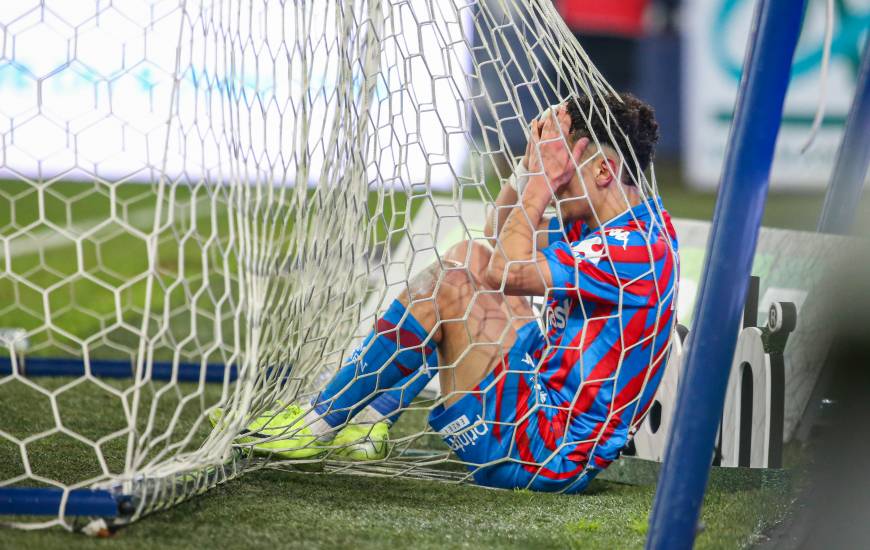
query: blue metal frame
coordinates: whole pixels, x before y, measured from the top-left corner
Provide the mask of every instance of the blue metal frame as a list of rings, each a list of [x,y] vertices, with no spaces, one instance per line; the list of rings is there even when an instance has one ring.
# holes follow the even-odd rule
[[[25,363],[24,374],[29,377],[50,376],[84,376],[86,367],[80,358],[36,357],[27,356]],[[179,363],[175,367],[172,362],[154,361],[151,366],[150,380],[175,380],[187,382],[195,382],[200,380],[203,366],[199,363]],[[91,375],[100,378],[132,378],[134,365],[129,360],[98,360],[92,359],[89,363]],[[227,374],[225,364],[206,364],[204,378],[206,382],[223,382],[226,375],[231,382],[237,378],[237,366],[231,365]],[[0,376],[12,374],[12,362],[10,357],[0,357]]]
[[[725,393],[767,193],[769,176],[794,54],[807,0],[759,0],[744,66],[707,253],[707,257],[686,354],[686,361],[658,488],[656,493],[647,543],[647,549],[680,549],[693,547],[701,505],[710,470],[716,434],[723,410]]]
[[[847,119],[843,138],[838,151],[837,159],[820,217],[817,230],[824,233],[843,234],[848,233],[853,223],[863,190],[865,178],[870,164],[870,42],[865,44],[853,102]]]
[[[113,518],[119,516],[119,506],[120,502],[110,491],[100,490],[80,489],[70,491],[65,506],[61,507],[64,490],[56,488],[28,488],[9,487],[0,489],[0,515],[35,515],[58,516],[62,510],[65,516],[90,516],[108,518]]]

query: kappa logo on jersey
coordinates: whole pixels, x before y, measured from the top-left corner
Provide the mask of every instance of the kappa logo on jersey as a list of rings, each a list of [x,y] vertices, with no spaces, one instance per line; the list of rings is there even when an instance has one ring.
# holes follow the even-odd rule
[[[443,428],[439,432],[453,451],[458,451],[470,446],[475,446],[479,438],[488,433],[488,426],[478,413],[473,424],[469,420],[464,414]]]
[[[605,256],[605,250],[600,236],[595,236],[583,240],[576,243],[571,246],[572,254],[579,260],[583,260],[588,261],[594,265],[598,265],[601,258]]]
[[[543,386],[539,381],[534,381],[534,387],[536,392],[538,396],[539,403],[543,405],[547,403],[547,394]]]
[[[548,394],[540,380],[539,373],[534,373],[527,376],[527,383],[537,397],[536,401],[542,405],[547,404]]]
[[[627,248],[629,237],[629,232],[623,229],[611,229],[606,232],[606,235],[616,240],[621,241],[623,250]]]
[[[522,362],[527,364],[528,365],[533,368],[535,367],[535,363],[530,354],[528,353],[527,352],[522,360]]]
[[[538,395],[538,400],[541,404],[545,404],[547,401],[547,394],[539,380],[539,374],[536,372],[529,376],[529,385],[534,388],[535,393]],[[537,366],[534,360],[530,354],[527,352],[521,361],[533,369]]]

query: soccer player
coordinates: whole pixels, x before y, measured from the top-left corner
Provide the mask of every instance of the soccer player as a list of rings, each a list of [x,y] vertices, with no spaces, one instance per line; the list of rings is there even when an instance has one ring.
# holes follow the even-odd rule
[[[432,410],[429,423],[471,470],[478,484],[496,487],[571,492],[582,491],[597,473],[615,459],[652,401],[666,361],[673,327],[678,263],[676,235],[658,197],[645,197],[638,184],[652,159],[658,130],[651,108],[633,96],[598,95],[606,110],[586,97],[557,106],[532,123],[522,174],[500,192],[488,232],[496,249],[476,241],[462,242],[410,282],[408,289],[379,318],[373,330],[306,411],[296,406],[248,426],[262,435],[289,432],[285,438],[267,443],[288,458],[306,458],[352,442],[360,433],[350,422],[356,415],[368,415],[384,396],[392,395],[391,406],[380,401],[380,414],[406,406],[432,372],[438,372],[444,401]],[[547,299],[542,327],[528,301],[531,295]],[[549,220],[543,213],[553,203],[558,213]],[[376,439],[387,438],[384,428]]]

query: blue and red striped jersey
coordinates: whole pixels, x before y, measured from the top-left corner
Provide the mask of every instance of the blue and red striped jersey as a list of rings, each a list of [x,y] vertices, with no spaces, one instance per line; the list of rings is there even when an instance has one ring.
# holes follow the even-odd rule
[[[548,403],[538,408],[535,426],[551,450],[564,449],[569,460],[604,468],[619,455],[633,427],[639,423],[651,403],[662,376],[675,320],[676,294],[679,267],[677,238],[669,216],[656,197],[642,203],[594,229],[580,222],[563,228],[557,218],[550,224],[550,247],[542,251],[551,271],[553,286],[548,295],[545,316],[546,345],[538,350],[539,378],[548,390]]]

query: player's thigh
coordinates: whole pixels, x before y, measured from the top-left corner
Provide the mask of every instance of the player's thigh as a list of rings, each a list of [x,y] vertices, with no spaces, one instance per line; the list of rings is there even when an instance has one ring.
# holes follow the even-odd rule
[[[483,291],[501,290],[486,285],[486,272],[492,253],[491,247],[483,242],[472,240],[466,240],[451,247],[443,257],[444,268],[448,271],[459,270],[466,270],[469,276],[468,280],[460,280],[461,283],[468,283],[476,289]],[[529,298],[521,296],[509,296],[499,293],[501,300],[498,305],[509,319],[514,328],[518,329],[534,318],[534,313],[531,307]]]
[[[442,338],[439,348],[441,355],[440,383],[443,394],[449,396],[446,402],[448,406],[460,398],[466,392],[474,390],[483,379],[508,352],[517,340],[517,320],[511,313],[505,296],[499,292],[468,284],[454,295],[449,307],[445,307],[440,323]],[[452,284],[461,283],[459,276],[447,277]],[[519,322],[525,324],[527,320]]]

